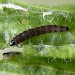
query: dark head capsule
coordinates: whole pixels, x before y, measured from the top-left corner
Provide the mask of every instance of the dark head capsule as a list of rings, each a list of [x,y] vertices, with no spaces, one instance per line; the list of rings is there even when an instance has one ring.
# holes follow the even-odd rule
[[[15,41],[13,40],[12,39],[9,43],[10,47],[11,46],[15,45]]]

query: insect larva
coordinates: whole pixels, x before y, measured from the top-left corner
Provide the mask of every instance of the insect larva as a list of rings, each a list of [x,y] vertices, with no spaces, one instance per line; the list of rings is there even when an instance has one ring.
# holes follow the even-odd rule
[[[61,32],[68,31],[70,29],[68,27],[64,26],[50,25],[46,25],[48,26],[43,26],[37,27],[33,29],[28,29],[28,30],[21,33],[15,37],[14,36],[13,40],[10,41],[9,45],[11,46],[16,45],[23,41],[32,37],[37,36],[41,34],[43,34],[53,32]]]
[[[4,60],[11,59],[12,56],[17,56],[23,54],[20,52],[5,52],[7,53],[3,53],[3,58]]]

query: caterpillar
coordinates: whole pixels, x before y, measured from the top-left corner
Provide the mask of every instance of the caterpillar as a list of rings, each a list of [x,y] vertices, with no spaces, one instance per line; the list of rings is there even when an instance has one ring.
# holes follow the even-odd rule
[[[12,56],[17,56],[23,54],[20,52],[5,52],[7,53],[3,53],[3,58],[4,60],[11,59]]]
[[[69,28],[65,26],[61,26],[53,25],[45,25],[47,26],[42,26],[31,29],[29,29],[26,31],[24,31],[12,39],[9,43],[10,46],[16,45],[19,44],[19,43],[24,41],[25,40],[35,36],[42,35],[46,33],[57,32],[64,32],[69,30]]]

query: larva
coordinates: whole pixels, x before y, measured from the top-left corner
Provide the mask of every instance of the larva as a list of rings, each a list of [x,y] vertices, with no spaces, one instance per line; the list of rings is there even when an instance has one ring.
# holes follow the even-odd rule
[[[10,41],[9,45],[11,46],[16,45],[25,40],[35,36],[41,35],[46,33],[55,32],[64,32],[69,30],[69,28],[65,26],[61,26],[53,25],[45,25],[47,26],[43,26],[37,27],[33,29],[28,29],[28,30],[21,33],[15,37],[14,36],[13,40]]]
[[[4,60],[11,59],[12,56],[17,56],[23,54],[20,52],[5,52],[7,53],[3,53],[3,58]]]

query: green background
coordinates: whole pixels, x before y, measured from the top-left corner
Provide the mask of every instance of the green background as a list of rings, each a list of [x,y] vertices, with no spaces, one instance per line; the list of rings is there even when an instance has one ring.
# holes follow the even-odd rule
[[[65,0],[67,1],[63,0],[64,1],[60,0],[25,0],[27,1],[22,1],[29,4],[36,4],[40,5],[38,4],[43,5],[49,5],[47,6],[51,5],[56,6],[54,5],[67,4],[72,4],[73,3],[74,5],[75,1],[73,0]],[[7,73],[3,73],[3,74],[0,75],[7,75],[5,74]],[[64,53],[64,49],[62,52]],[[32,53],[35,54],[35,53],[36,52]],[[63,55],[62,59],[64,57]],[[10,74],[6,74],[8,75],[10,75]],[[33,48],[32,50],[34,51]],[[67,56],[68,58],[68,53]],[[13,0],[12,1],[13,3]],[[36,38],[35,37],[35,39],[36,39]],[[65,48],[66,48],[66,47],[65,46]],[[69,48],[70,48],[70,47],[69,46]],[[28,48],[27,47],[27,49],[28,49]],[[60,50],[60,49],[59,48],[59,50]],[[67,51],[66,50],[66,52],[67,52]],[[61,55],[61,54],[60,53],[60,55]],[[58,73],[59,73],[59,72],[58,71]],[[66,72],[66,74],[67,74],[67,73]],[[13,74],[11,74],[11,75],[12,75]],[[64,73],[64,75],[65,75],[65,74]]]

